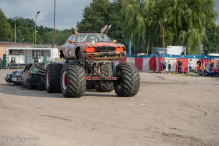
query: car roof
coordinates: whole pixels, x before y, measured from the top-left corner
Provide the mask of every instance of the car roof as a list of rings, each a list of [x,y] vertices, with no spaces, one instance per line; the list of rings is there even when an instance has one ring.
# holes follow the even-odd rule
[[[100,34],[102,32],[98,31],[78,31],[77,34],[86,33],[99,33]],[[76,34],[74,32],[73,30],[73,34]]]

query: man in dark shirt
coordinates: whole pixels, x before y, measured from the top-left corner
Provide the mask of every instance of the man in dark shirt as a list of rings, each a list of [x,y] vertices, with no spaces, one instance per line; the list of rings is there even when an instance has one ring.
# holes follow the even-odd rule
[[[201,60],[200,58],[198,62],[197,60],[197,66],[198,64],[200,68],[201,66]]]
[[[181,62],[181,58],[178,62],[178,74],[181,73],[182,73],[182,67],[183,63]]]

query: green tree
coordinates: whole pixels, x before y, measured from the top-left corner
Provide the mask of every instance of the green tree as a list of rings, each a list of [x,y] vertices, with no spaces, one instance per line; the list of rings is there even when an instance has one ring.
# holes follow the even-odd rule
[[[24,38],[22,34],[22,32],[19,28],[17,31],[16,37],[16,41],[19,42],[24,42]]]
[[[210,53],[219,53],[219,24],[218,26],[214,26],[208,25],[208,26],[205,31],[208,39],[208,41],[204,42],[204,46],[205,54]]]
[[[215,19],[216,21],[217,14],[214,10],[215,1],[213,0],[201,0],[203,1],[195,0],[185,1],[182,0],[181,3],[185,3],[184,11],[182,14],[184,19],[181,22],[181,26],[182,24],[183,28],[178,30],[179,34],[178,40],[178,44],[183,45],[187,47],[187,54],[201,54],[200,45],[203,41],[207,41],[207,37],[205,33],[204,34],[204,29],[206,29],[207,25],[205,24],[210,23],[216,24],[215,23]],[[178,15],[174,17],[179,17],[179,15]]]
[[[182,45],[187,47],[187,54],[200,54],[200,44],[204,41],[208,41],[204,31],[208,24],[207,22],[215,24],[215,20],[218,14],[214,10],[214,0],[156,0],[147,0],[143,1],[135,0],[126,0],[123,4],[122,10],[123,22],[123,31],[126,41],[128,41],[128,38],[131,38],[133,46],[137,47],[139,51],[145,51],[147,46],[152,44],[157,47],[162,47],[164,43],[170,45]],[[164,37],[164,42],[162,41]]]
[[[10,23],[9,25],[7,18],[4,14],[2,10],[0,8],[0,41],[6,41],[10,39],[12,36]]]
[[[35,33],[35,24],[33,20],[28,18],[25,19],[21,17],[17,17],[17,16],[13,18],[9,18],[8,21],[11,25],[11,31],[13,34],[14,30],[15,23],[16,21],[17,36],[17,40],[18,42],[22,42],[33,43],[33,40],[35,36],[34,31]],[[36,26],[36,32],[37,30],[36,39],[36,44],[53,44],[53,28],[49,28],[45,27],[41,26]],[[73,28],[69,29],[67,29],[62,31],[58,30],[56,30],[56,44],[60,46],[61,45],[64,43],[68,36],[72,34],[73,30]],[[14,35],[13,37],[12,36],[10,40],[14,40]],[[14,20],[15,18],[15,22]]]

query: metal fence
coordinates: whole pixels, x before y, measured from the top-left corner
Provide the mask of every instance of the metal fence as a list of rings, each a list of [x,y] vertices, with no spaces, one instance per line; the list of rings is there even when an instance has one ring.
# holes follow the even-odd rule
[[[9,44],[7,48],[52,48],[52,45],[43,44],[41,45],[35,45],[31,44],[33,45],[27,44],[10,44],[10,46]]]

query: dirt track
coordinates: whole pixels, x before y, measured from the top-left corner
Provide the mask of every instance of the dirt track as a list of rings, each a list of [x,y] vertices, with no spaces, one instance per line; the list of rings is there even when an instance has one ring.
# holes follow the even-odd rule
[[[158,145],[163,146],[168,145],[219,145],[219,78],[197,77],[187,77],[179,75],[167,75],[155,73],[141,73],[141,87],[137,96],[124,98],[117,97],[114,91],[109,93],[98,93],[94,90],[88,90],[82,98],[65,98],[60,94],[50,94],[45,91],[36,91],[20,90],[21,87],[6,83],[3,78],[10,70],[0,70],[0,145],[33,145],[42,146],[46,145],[57,146],[63,145],[76,146],[135,146]],[[36,138],[37,141],[21,141],[25,138]]]

